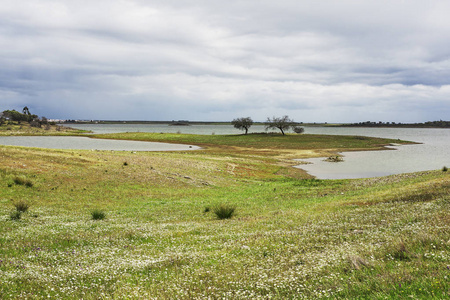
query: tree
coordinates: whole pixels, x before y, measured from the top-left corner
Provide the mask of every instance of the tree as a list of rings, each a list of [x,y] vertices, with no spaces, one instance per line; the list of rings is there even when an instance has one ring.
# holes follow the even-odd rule
[[[245,134],[249,133],[248,132],[248,129],[252,126],[253,122],[253,120],[249,117],[241,117],[243,118],[239,118],[235,119],[231,122],[234,127],[240,130],[245,130]]]
[[[265,125],[267,130],[272,128],[276,128],[280,130],[283,135],[285,135],[284,131],[289,129],[291,126],[295,125],[293,120],[291,119],[286,115],[282,117],[277,117],[269,118],[268,117]]]
[[[8,118],[12,121],[17,121],[19,125],[21,122],[22,121],[28,121],[28,115],[23,114],[13,109],[14,110],[7,110],[3,111],[3,115]]]
[[[23,114],[30,115],[31,115],[31,114],[27,106],[26,105],[23,109]]]

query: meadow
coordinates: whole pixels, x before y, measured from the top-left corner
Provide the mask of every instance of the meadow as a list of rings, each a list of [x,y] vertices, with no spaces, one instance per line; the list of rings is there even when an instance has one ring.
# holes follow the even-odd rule
[[[264,134],[227,136],[205,136],[173,134],[125,133],[100,137],[196,144],[205,148],[198,151],[174,152],[140,152],[57,150],[4,146],[0,147],[0,299],[322,299],[442,299],[450,296],[450,177],[448,171],[439,170],[365,179],[343,180],[317,180],[293,166],[292,158],[318,156],[342,150],[380,149],[386,144],[403,141],[360,137]],[[236,208],[231,218],[218,219],[214,210],[220,206]],[[25,132],[9,129],[6,134],[43,134]]]

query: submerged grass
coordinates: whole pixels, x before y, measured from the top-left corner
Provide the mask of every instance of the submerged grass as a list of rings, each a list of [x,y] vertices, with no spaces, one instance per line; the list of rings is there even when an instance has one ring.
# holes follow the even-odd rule
[[[0,237],[0,299],[58,299],[197,299],[203,298],[238,299],[317,299],[324,298],[365,299],[426,298],[443,299],[449,297],[450,255],[449,173],[440,170],[369,179],[345,180],[323,180],[311,179],[272,152],[241,151],[225,147],[219,149],[212,147],[208,151],[149,153],[29,149],[17,147],[0,147],[0,200]],[[238,214],[224,222],[212,219],[214,203],[225,203],[239,209]],[[22,214],[19,222],[11,222],[11,204],[23,198],[33,204],[33,215]],[[108,219],[104,222],[87,221],[85,217],[99,207],[108,212]],[[33,179],[33,189],[17,185],[5,188],[15,176]]]

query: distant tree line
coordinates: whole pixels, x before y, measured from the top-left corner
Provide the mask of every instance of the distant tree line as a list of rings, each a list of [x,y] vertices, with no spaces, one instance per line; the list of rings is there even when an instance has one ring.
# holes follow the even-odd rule
[[[0,115],[0,125],[2,125],[7,122],[18,122],[16,123],[20,124],[23,122],[27,122],[33,127],[42,127],[42,125],[49,125],[48,118],[44,117],[39,118],[39,116],[35,114],[31,114],[31,113],[27,106],[25,106],[22,111],[22,113],[13,109],[14,110],[7,110],[3,111]]]
[[[339,125],[339,126],[350,127],[403,127],[426,128],[450,128],[450,121],[445,121],[442,120],[438,121],[432,121],[421,123],[408,123],[384,122],[378,121],[380,122],[374,122],[370,121],[355,123]]]
[[[282,117],[277,117],[267,118],[265,125],[265,130],[274,129],[279,129],[284,136],[286,131],[288,131],[291,127],[294,132],[299,134],[304,132],[304,128],[300,127],[299,123],[295,122],[286,115]],[[235,119],[231,122],[234,127],[240,130],[245,130],[245,134],[249,134],[248,133],[249,128],[254,124],[253,120],[249,117],[243,117]]]

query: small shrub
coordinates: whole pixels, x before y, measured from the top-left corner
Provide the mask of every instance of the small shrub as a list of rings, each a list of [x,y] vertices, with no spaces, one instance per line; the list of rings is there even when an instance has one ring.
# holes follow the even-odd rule
[[[443,172],[447,172],[448,170],[448,169],[445,165],[442,169]]]
[[[15,205],[16,211],[22,212],[26,212],[29,208],[30,204],[26,201],[22,200],[20,200],[13,203],[14,207]]]
[[[298,134],[300,134],[304,133],[304,129],[303,127],[295,126],[291,128],[293,129],[293,131]]]
[[[234,215],[236,207],[231,205],[223,204],[219,204],[221,205],[216,206],[213,211],[217,218],[218,219],[228,219],[232,217]]]
[[[211,208],[208,206],[205,207],[203,212],[206,213],[210,212]]]
[[[10,213],[10,219],[13,220],[17,220],[21,219],[22,212],[20,211],[14,211]]]
[[[91,214],[93,220],[102,220],[106,218],[106,213],[104,211],[97,209],[96,209],[92,211]]]

